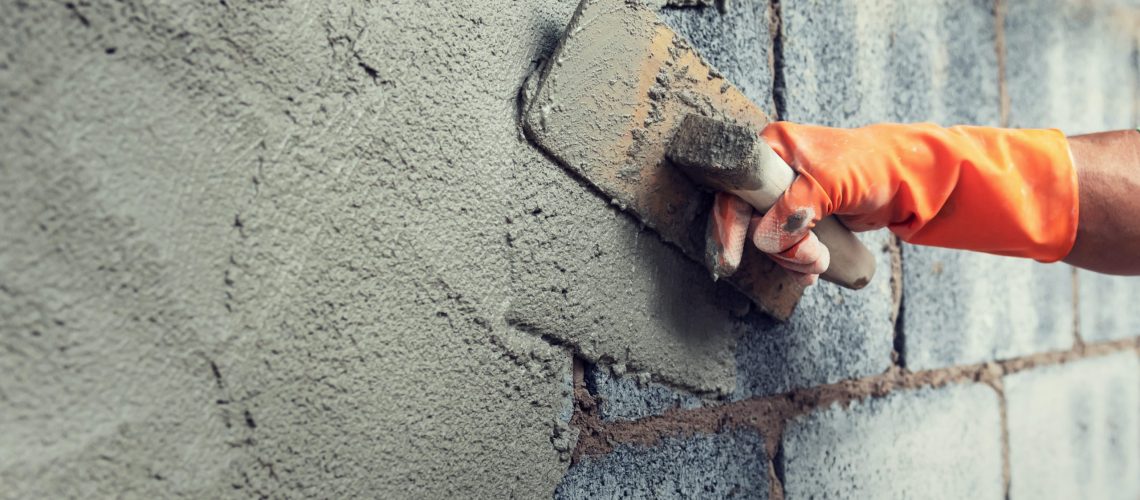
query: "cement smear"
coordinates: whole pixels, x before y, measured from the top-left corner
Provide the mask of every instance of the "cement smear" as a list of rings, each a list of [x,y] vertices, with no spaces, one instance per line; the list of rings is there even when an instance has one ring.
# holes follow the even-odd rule
[[[5,2],[0,8],[0,318],[0,478],[4,497],[110,496],[125,491],[148,497],[532,496],[554,490],[576,436],[568,427],[570,351],[708,391],[731,389],[736,330],[703,270],[638,227],[522,140],[516,127],[516,91],[538,60],[548,54],[577,2],[391,3],[338,7],[315,1],[253,6],[229,0],[207,4]]]
[[[506,325],[501,309],[514,292],[505,218],[516,199],[522,166],[535,163],[530,147],[517,139],[512,102],[516,87],[574,5],[534,1],[520,5],[388,3],[334,7],[321,2],[256,5],[230,0],[219,2],[3,2],[0,10],[0,303],[0,498],[141,496],[145,497],[519,497],[553,489],[564,472],[573,436],[565,427],[570,358],[566,351]]]

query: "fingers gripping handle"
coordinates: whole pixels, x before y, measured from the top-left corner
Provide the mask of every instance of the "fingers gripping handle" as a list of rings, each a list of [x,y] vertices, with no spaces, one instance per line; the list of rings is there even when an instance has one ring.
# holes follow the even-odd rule
[[[829,268],[820,276],[824,279],[850,289],[860,289],[867,285],[874,274],[876,266],[875,257],[865,245],[845,226],[835,216],[829,216],[820,220],[813,229],[822,244],[828,248],[831,258]],[[763,181],[760,188],[733,192],[747,201],[759,210],[764,211],[771,207],[791,184],[796,176],[794,170],[763,140],[757,139],[755,147],[756,153],[754,157],[758,158],[757,172]]]
[[[792,183],[796,176],[794,170],[748,127],[738,125],[697,115],[688,115],[681,123],[666,153],[670,160],[685,171],[695,181],[710,188],[735,194],[760,211],[768,210]],[[858,239],[855,235],[834,217],[829,216],[819,221],[813,229],[821,243],[828,248],[831,258],[830,266],[822,278],[850,289],[858,289],[867,285],[874,274],[876,265],[875,257]]]

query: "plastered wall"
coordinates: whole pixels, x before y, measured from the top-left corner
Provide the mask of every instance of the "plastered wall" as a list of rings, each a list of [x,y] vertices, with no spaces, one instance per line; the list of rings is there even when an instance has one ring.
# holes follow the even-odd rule
[[[528,144],[517,127],[520,87],[551,50],[577,2],[528,0],[471,2],[11,1],[0,3],[0,480],[0,497],[462,497],[913,496],[938,483],[947,497],[1136,497],[1140,472],[1140,370],[1137,366],[1137,283],[1027,262],[899,245],[886,233],[865,234],[883,270],[866,290],[854,294],[825,284],[810,290],[789,323],[732,314],[740,297],[711,283],[703,271]],[[885,120],[1056,127],[1074,133],[1138,124],[1136,7],[1108,1],[738,1],[719,6],[663,8],[660,15],[765,110],[786,119],[846,127]]]

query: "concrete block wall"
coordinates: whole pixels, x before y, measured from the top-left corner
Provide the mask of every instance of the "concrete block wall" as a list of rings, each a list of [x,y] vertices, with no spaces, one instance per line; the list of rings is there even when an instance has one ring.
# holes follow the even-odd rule
[[[738,318],[740,298],[530,145],[518,131],[519,90],[551,51],[577,0],[401,1],[374,3],[86,0],[0,3],[0,372],[0,497],[306,497],[809,498],[813,497],[1136,498],[1140,493],[1140,315],[1140,282],[1013,259],[909,246],[881,231],[860,236],[877,255],[880,272],[864,291],[852,292],[824,283],[808,290],[794,317],[782,324],[754,312]],[[662,17],[773,117],[836,126],[898,121],[1058,127],[1070,133],[1135,126],[1140,112],[1139,5],[1111,0],[783,0],[657,3]]]
[[[861,235],[872,248],[881,249],[879,267],[896,271],[858,294],[824,284],[808,291],[792,319],[782,325],[757,317],[744,318],[749,332],[737,346],[737,388],[731,396],[712,399],[593,365],[586,368],[590,401],[598,418],[584,426],[593,437],[579,441],[582,455],[560,487],[561,496],[573,491],[623,498],[619,484],[603,493],[584,486],[580,477],[618,477],[628,472],[630,448],[650,457],[686,439],[695,444],[744,427],[766,436],[770,467],[757,467],[756,474],[768,475],[769,498],[1134,498],[1139,492],[1140,416],[1135,394],[1140,386],[1138,317],[1129,304],[1140,298],[1140,282],[1024,260],[912,246],[880,233]],[[665,20],[721,65],[730,79],[743,79],[741,57],[773,61],[773,105],[783,119],[837,126],[856,126],[881,121],[1061,128],[1069,134],[1136,126],[1134,110],[1140,96],[1140,74],[1135,61],[1140,10],[1114,3],[987,1],[775,2],[765,22],[751,28],[772,37],[772,44],[751,55],[722,55],[715,30],[738,31],[740,12],[678,9],[662,12]],[[666,485],[686,476],[685,463],[653,474]],[[707,21],[720,15],[721,25]]]
[[[1010,498],[1108,498],[1131,499],[1140,494],[1140,474],[1135,473],[1140,464],[1140,428],[1135,424],[1140,416],[1140,384],[1137,373],[1140,364],[1133,353],[1123,352],[1097,359],[1085,360],[1008,375],[1003,380],[1007,409],[1009,440],[1009,461],[1011,472]]]
[[[915,498],[933,496],[948,498],[1002,498],[1003,491],[1000,408],[997,395],[988,385],[972,384],[933,389],[901,390],[878,399],[852,403],[846,407],[822,408],[788,422],[781,442],[783,491],[786,498]]]

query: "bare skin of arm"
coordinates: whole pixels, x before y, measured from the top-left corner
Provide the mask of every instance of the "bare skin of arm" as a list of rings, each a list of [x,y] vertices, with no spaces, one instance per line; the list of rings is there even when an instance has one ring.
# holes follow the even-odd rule
[[[1069,143],[1078,177],[1079,203],[1079,221],[1074,246],[1064,261],[1074,266],[1102,273],[1125,275],[1140,275],[1140,131],[1128,130],[1069,137]]]

